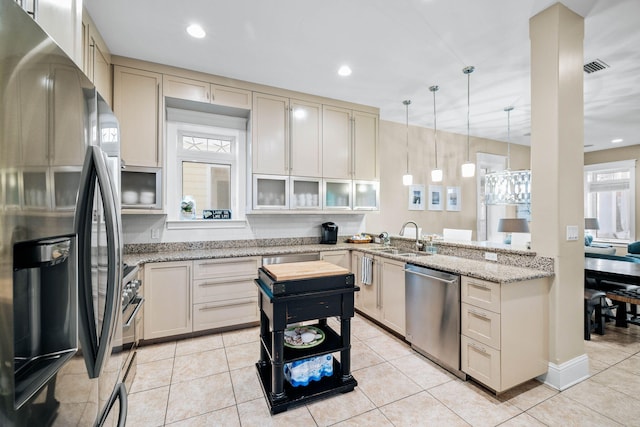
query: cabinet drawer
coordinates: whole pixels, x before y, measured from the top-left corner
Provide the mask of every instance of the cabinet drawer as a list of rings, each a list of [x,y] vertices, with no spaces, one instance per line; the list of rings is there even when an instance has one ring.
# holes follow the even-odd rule
[[[249,257],[245,258],[225,259],[202,260],[194,262],[194,279],[213,278],[218,278],[223,281],[232,278],[245,278],[250,279],[257,278],[257,269],[259,268],[260,258],[256,257]]]
[[[251,298],[257,298],[258,290],[252,279],[236,281],[232,281],[228,280],[222,281],[210,279],[202,279],[198,280],[194,280],[193,300],[194,304],[211,302],[216,301],[222,301]]]
[[[462,276],[461,285],[461,301],[478,307],[492,311],[496,313],[500,313],[500,284],[473,278]]]
[[[496,391],[500,391],[501,377],[500,366],[500,351],[494,349],[469,338],[461,335],[461,370],[480,382]]]
[[[251,323],[259,321],[259,310],[257,301],[257,297],[246,299],[237,299],[220,302],[197,304],[193,304],[193,330],[198,331],[215,328],[238,325],[246,323]]]
[[[500,350],[500,334],[501,330],[500,323],[500,314],[496,313],[463,303],[461,305],[461,333],[466,336],[496,349]]]

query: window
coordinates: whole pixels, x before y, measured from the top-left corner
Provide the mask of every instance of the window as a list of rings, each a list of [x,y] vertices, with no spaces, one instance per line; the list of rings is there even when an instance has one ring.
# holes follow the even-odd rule
[[[624,244],[635,240],[635,161],[616,162],[590,165],[585,166],[584,184],[585,217],[598,218],[599,228],[590,232],[595,233],[595,239],[607,242]]]
[[[203,210],[231,210],[231,220],[244,219],[244,212],[240,210],[245,198],[246,176],[246,119],[219,116],[214,114],[167,108],[167,215],[169,221],[203,220]],[[186,199],[191,199],[195,208],[192,215],[184,215],[180,210],[181,202]],[[206,223],[212,224],[213,220]]]

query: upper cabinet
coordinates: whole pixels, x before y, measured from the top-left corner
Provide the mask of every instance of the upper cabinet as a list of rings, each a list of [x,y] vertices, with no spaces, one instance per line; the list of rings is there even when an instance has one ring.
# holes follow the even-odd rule
[[[247,90],[219,85],[201,81],[165,74],[163,77],[163,95],[170,97],[214,104],[223,106],[239,108],[250,110],[252,101],[251,92]]]
[[[253,137],[252,141],[253,173],[315,177],[322,177],[322,149],[321,104],[289,98],[259,93],[253,93]]]
[[[327,105],[323,105],[323,174],[324,178],[371,180],[379,180],[379,161],[377,157],[378,133],[378,115]]]
[[[16,2],[21,5],[26,12],[33,17],[38,24],[47,32],[65,52],[78,66],[82,66],[82,0],[17,0]]]
[[[82,53],[84,58],[82,62],[83,66],[83,70],[87,76],[96,87],[97,90],[109,105],[112,106],[112,86],[111,57],[106,45],[88,13],[84,9],[82,17],[82,36],[83,46]]]
[[[160,111],[162,87],[162,74],[120,66],[114,66],[114,111],[120,123],[121,139],[121,156],[126,165],[149,167],[160,167],[162,163],[162,147]]]

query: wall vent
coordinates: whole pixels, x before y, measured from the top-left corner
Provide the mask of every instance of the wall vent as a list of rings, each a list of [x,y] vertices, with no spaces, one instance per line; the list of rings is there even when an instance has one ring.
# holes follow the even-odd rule
[[[610,66],[603,61],[599,59],[595,60],[588,63],[584,64],[583,68],[586,73],[589,74],[608,68]]]

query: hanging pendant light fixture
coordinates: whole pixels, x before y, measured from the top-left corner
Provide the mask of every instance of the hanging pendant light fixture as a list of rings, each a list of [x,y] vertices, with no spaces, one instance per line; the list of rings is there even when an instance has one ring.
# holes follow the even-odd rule
[[[530,203],[531,199],[530,191],[531,181],[531,170],[526,170],[510,171],[510,112],[514,109],[511,105],[503,109],[507,114],[507,169],[503,171],[489,173],[485,175],[485,203],[488,205],[525,205]]]
[[[410,100],[406,100],[402,102],[406,108],[406,173],[403,177],[403,185],[407,186],[413,184],[413,178],[411,174],[409,174],[409,122],[408,116],[409,106],[412,102]]]
[[[437,131],[436,108],[436,93],[439,89],[439,86],[435,85],[428,88],[433,93],[433,97],[434,127],[434,136],[435,158],[435,168],[431,172],[431,177],[433,182],[441,182],[443,178],[443,170],[438,168],[438,163],[437,140]]]
[[[475,70],[475,66],[468,66],[462,69],[463,73],[467,75],[468,84],[467,91],[468,92],[467,107],[467,158],[465,163],[461,165],[461,172],[463,177],[473,177],[475,174],[475,163],[470,161],[470,74]]]

